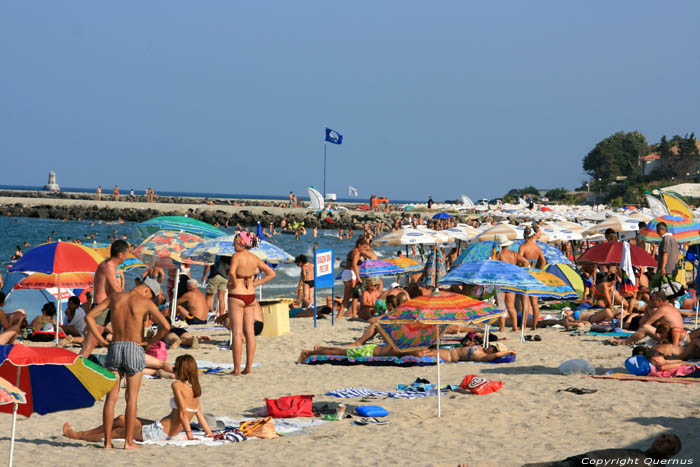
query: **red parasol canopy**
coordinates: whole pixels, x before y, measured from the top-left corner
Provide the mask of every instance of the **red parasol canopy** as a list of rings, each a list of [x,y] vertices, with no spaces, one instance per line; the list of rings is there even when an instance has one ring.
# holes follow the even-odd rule
[[[623,247],[623,242],[604,242],[588,249],[577,259],[576,263],[616,264],[620,265]],[[630,245],[631,260],[633,266],[657,267],[657,263],[655,259],[643,249],[634,245]]]

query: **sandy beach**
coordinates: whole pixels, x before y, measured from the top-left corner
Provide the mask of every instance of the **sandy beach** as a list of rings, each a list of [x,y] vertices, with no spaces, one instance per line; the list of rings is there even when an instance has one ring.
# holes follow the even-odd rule
[[[631,348],[602,345],[603,337],[573,336],[556,329],[537,330],[543,341],[521,343],[514,333],[500,334],[518,354],[516,363],[506,364],[455,363],[442,366],[442,383],[458,384],[469,373],[504,382],[501,391],[483,396],[452,393],[442,399],[442,418],[436,418],[436,397],[411,400],[387,399],[376,402],[390,411],[387,425],[355,426],[351,420],[329,422],[308,431],[271,440],[255,440],[218,446],[145,446],[137,452],[102,449],[99,444],[68,440],[61,435],[62,424],[67,420],[79,431],[101,424],[102,404],[84,410],[31,417],[17,423],[16,465],[111,465],[115,466],[146,465],[157,461],[167,465],[201,462],[210,465],[250,464],[275,465],[431,465],[514,466],[529,462],[553,460],[596,449],[632,447],[646,449],[657,435],[672,432],[680,436],[684,447],[676,459],[700,459],[698,425],[700,394],[696,385],[606,380],[558,374],[557,365],[571,358],[585,358],[602,373],[609,371],[624,372],[624,362]],[[360,403],[358,399],[338,399],[323,394],[331,390],[352,386],[388,391],[421,377],[436,383],[436,367],[309,366],[296,364],[300,350],[318,344],[335,345],[349,343],[365,329],[365,323],[340,320],[333,329],[329,320],[320,320],[316,330],[311,319],[292,319],[291,332],[279,337],[259,337],[256,359],[261,365],[253,374],[242,377],[203,375],[203,411],[219,416],[242,417],[264,405],[264,399],[296,394],[315,394],[315,403],[347,403],[349,408]],[[154,419],[167,415],[171,379],[144,379],[139,398],[139,417]],[[225,330],[200,330],[190,327],[196,335],[209,335],[213,340],[202,343],[198,350],[180,349],[170,352],[169,360],[189,352],[198,359],[231,363],[231,352],[217,349],[215,344],[227,338]],[[5,416],[0,438],[0,453],[9,452],[10,416]],[[556,391],[572,386],[598,389],[595,394],[579,395]],[[123,396],[116,409],[123,414]]]

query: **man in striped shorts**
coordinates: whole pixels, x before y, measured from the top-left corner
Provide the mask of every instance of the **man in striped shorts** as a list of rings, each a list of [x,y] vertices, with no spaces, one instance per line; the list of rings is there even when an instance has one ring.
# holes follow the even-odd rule
[[[121,378],[126,377],[126,406],[125,417],[126,431],[124,449],[137,449],[133,436],[137,412],[137,400],[141,382],[142,372],[145,366],[145,350],[162,339],[167,333],[170,327],[164,316],[160,313],[156,304],[162,294],[160,284],[152,278],[148,278],[128,292],[114,292],[98,305],[92,309],[85,319],[88,328],[102,346],[110,345],[104,366],[117,375],[116,383],[107,396],[103,410],[103,422],[105,433],[105,448],[112,448],[111,436],[115,406],[119,396]],[[111,311],[111,317],[113,340],[111,344],[106,341],[99,332],[95,319],[108,307]],[[144,317],[148,314],[158,326],[158,331],[149,341],[143,342],[144,328]]]

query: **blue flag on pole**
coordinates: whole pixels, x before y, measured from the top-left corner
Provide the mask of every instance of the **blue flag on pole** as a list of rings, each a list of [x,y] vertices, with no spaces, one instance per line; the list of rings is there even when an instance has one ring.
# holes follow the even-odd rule
[[[325,130],[325,141],[328,142],[335,144],[342,144],[343,138],[341,134],[334,130],[327,128]]]

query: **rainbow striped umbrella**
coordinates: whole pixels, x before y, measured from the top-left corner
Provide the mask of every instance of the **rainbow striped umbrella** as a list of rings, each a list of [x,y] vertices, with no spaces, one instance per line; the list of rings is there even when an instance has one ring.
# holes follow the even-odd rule
[[[360,276],[370,276],[389,275],[402,273],[404,270],[395,264],[391,262],[383,260],[368,260],[359,265],[359,270]]]
[[[20,344],[0,345],[0,377],[13,382],[26,396],[26,404],[0,405],[0,412],[13,413],[10,459],[11,466],[14,446],[16,415],[20,414],[29,417],[34,413],[41,415],[56,412],[90,407],[110,391],[116,382],[116,376],[102,367],[66,349],[59,348],[31,347]]]
[[[184,251],[197,245],[203,242],[202,238],[196,235],[185,232],[167,231],[160,231],[150,236],[135,249],[134,248],[133,254],[147,264],[165,268],[170,268],[174,267],[175,263],[207,264],[206,262],[197,261],[190,258],[185,258],[181,255]]]
[[[644,241],[655,243],[661,243],[661,238],[656,231],[657,226],[660,222],[664,222],[668,227],[668,232],[671,233],[678,243],[693,243],[700,242],[700,222],[695,219],[690,219],[685,217],[672,215],[665,215],[652,219],[640,232],[640,238]]]
[[[388,260],[385,260],[401,268],[405,272],[419,272],[423,270],[423,265],[420,261],[404,256],[386,259]]]
[[[60,284],[60,287],[70,289],[84,289],[92,286],[94,277],[92,273],[74,272],[76,273],[51,274],[37,273],[31,274],[18,282],[12,289],[40,289],[57,288]]]
[[[116,267],[121,270],[128,270],[141,267],[146,268],[147,266],[131,253],[129,253],[123,263]],[[110,259],[111,250],[111,245],[102,243],[93,243],[91,244],[85,244],[83,245],[94,250],[104,259]]]

